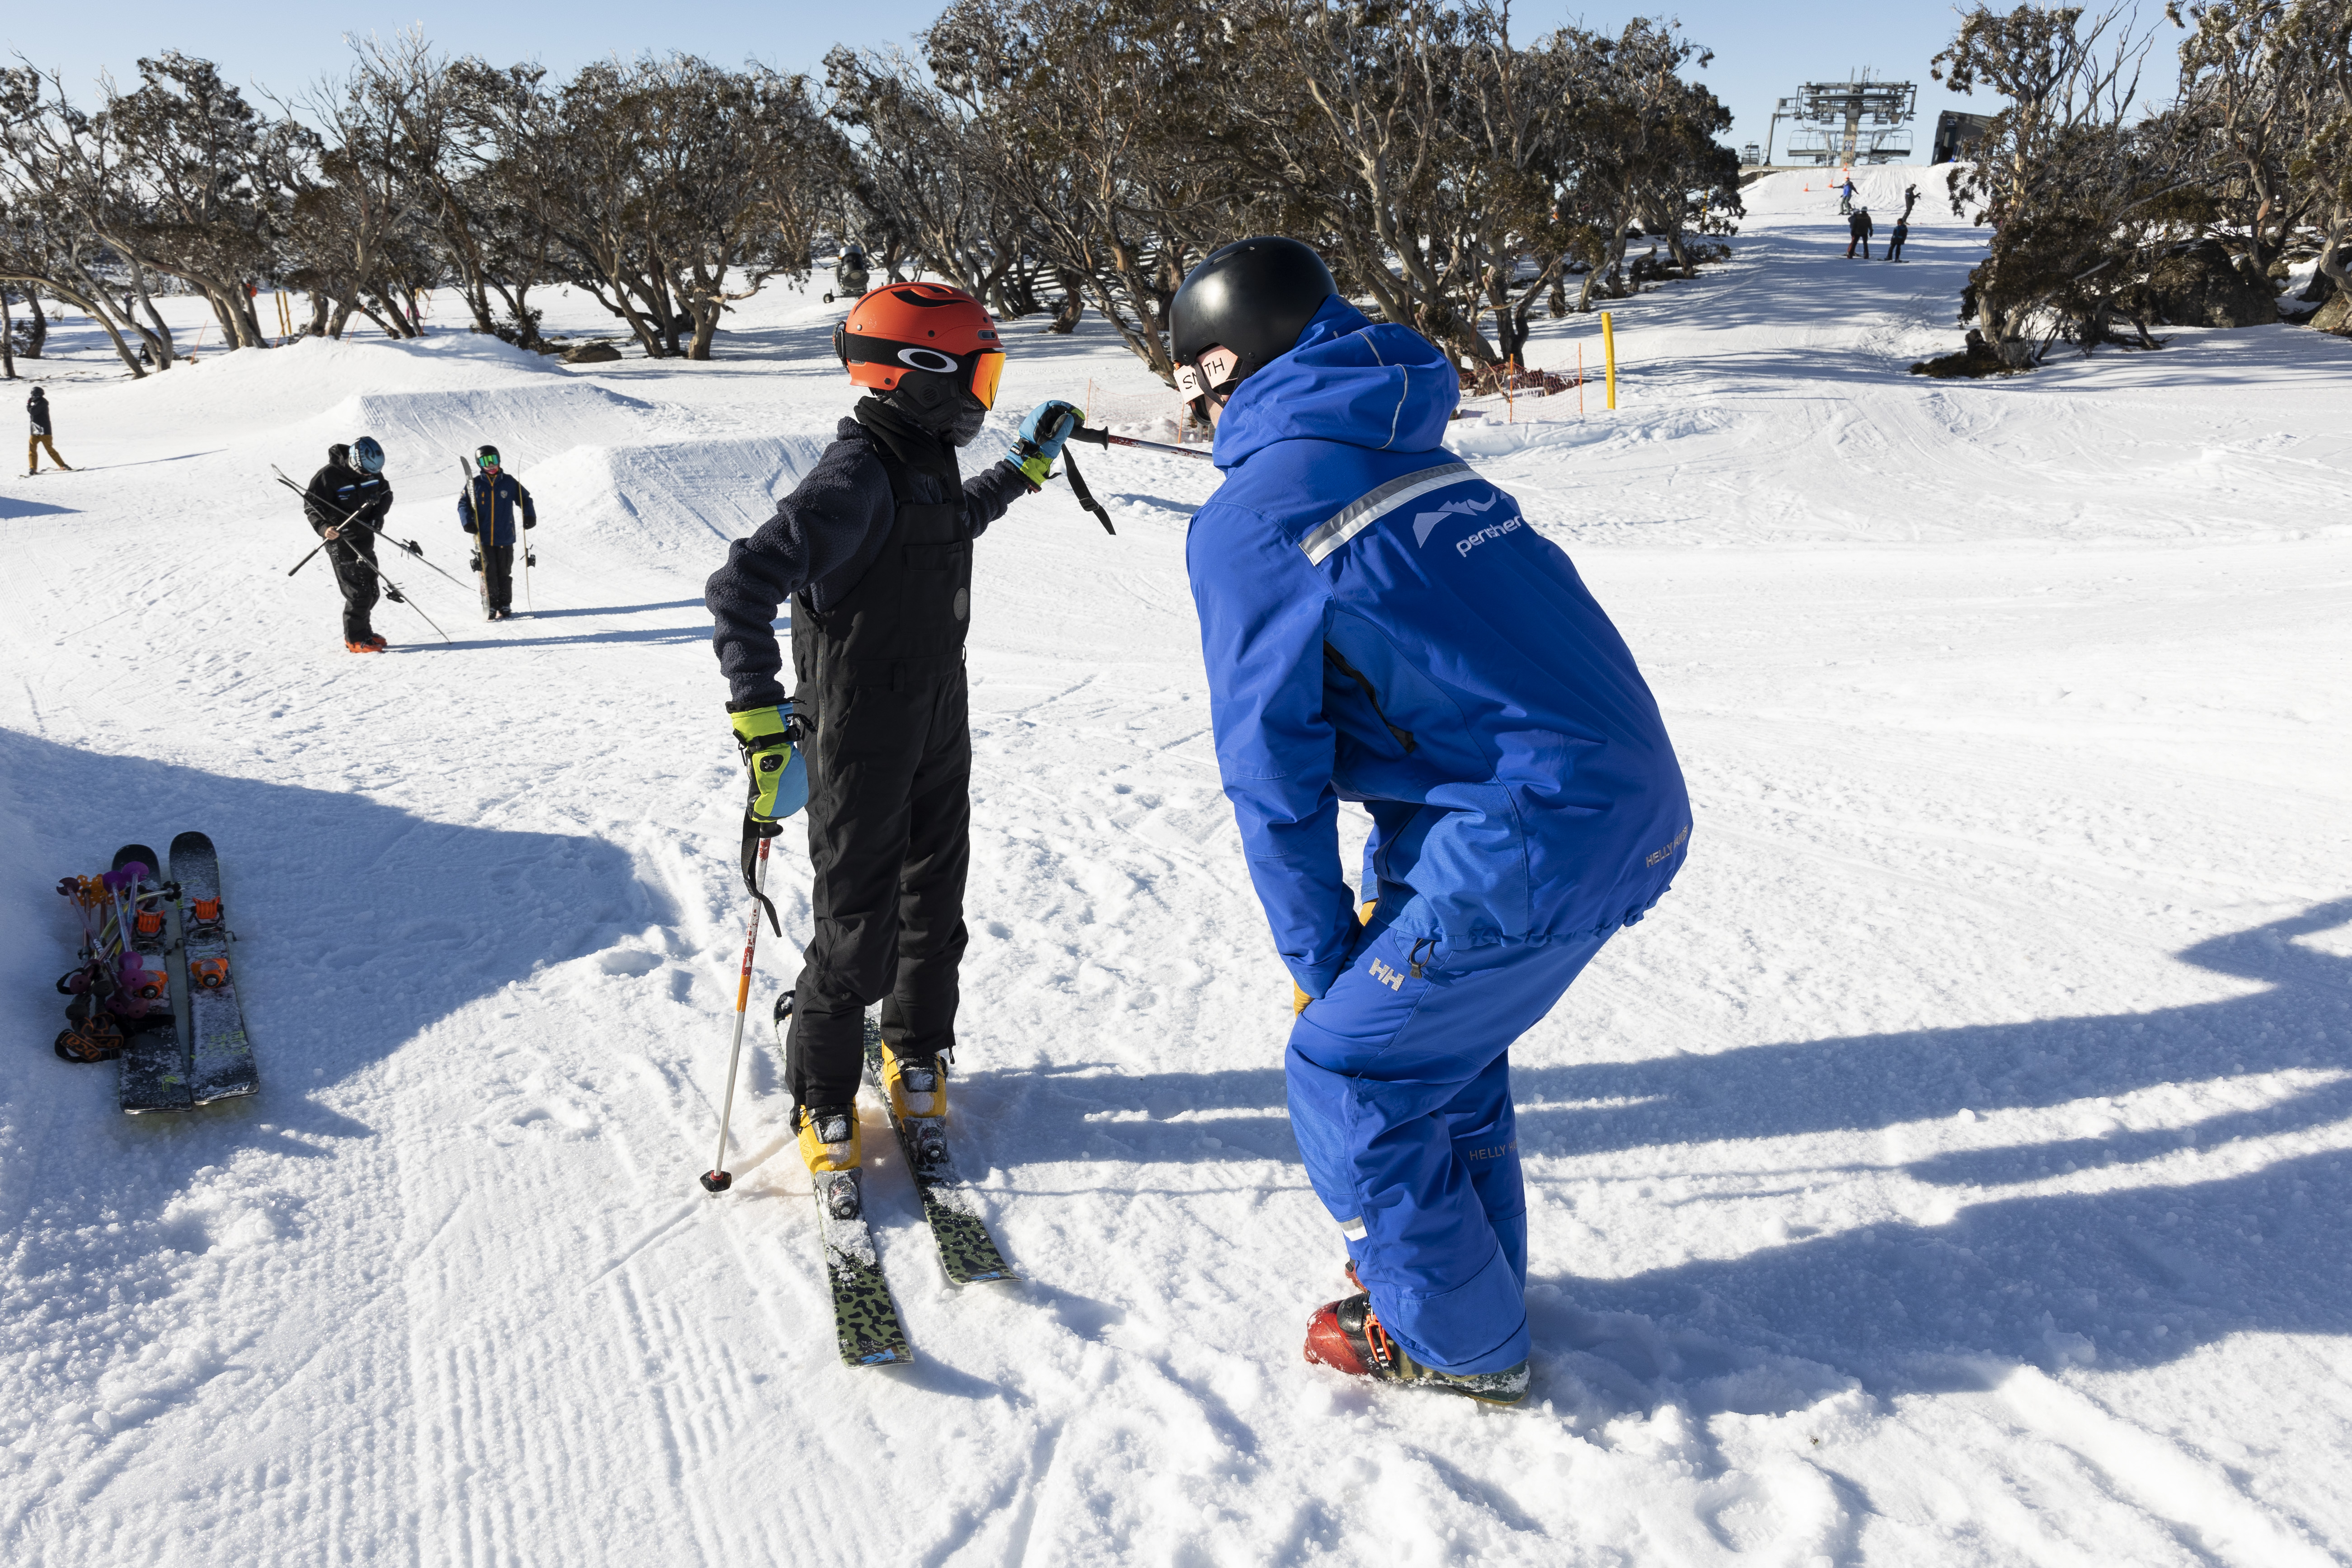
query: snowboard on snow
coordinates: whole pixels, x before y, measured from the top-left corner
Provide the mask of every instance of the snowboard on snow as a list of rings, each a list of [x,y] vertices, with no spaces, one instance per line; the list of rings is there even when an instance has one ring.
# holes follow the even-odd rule
[[[119,1100],[126,1114],[184,1111],[193,1109],[188,1044],[178,1017],[178,1001],[186,995],[184,973],[180,963],[177,889],[163,880],[163,861],[151,847],[134,843],[117,850],[112,868],[117,872],[136,862],[146,869],[130,889],[131,929],[123,934],[127,948],[145,958],[148,972],[163,976],[162,995],[153,999],[146,1017],[126,1021],[124,1046],[119,1068]]]
[[[878,1094],[914,1182],[947,1279],[957,1286],[1016,1279],[996,1247],[980,1214],[977,1200],[954,1166],[943,1125],[899,1120],[892,1106],[884,1078],[882,1037],[877,1020],[869,1015],[865,1020],[864,1059],[866,1082]]]
[[[181,893],[182,949],[191,1021],[190,1089],[194,1105],[256,1093],[259,1082],[231,971],[230,944],[236,940],[228,926],[217,853],[207,835],[190,831],[175,837],[171,847],[171,869]]]

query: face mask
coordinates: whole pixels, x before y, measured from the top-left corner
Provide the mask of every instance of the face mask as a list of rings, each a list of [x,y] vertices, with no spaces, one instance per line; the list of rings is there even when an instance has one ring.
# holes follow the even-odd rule
[[[969,400],[962,400],[957,407],[951,421],[943,433],[951,444],[958,447],[968,446],[982,433],[988,410]]]

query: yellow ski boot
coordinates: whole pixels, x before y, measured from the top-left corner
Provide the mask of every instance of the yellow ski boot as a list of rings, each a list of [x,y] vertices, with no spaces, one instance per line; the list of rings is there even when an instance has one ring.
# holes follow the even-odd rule
[[[945,1064],[937,1058],[898,1058],[885,1042],[881,1048],[883,1085],[894,1122],[908,1147],[910,1163],[919,1174],[946,1163],[945,1131],[948,1111],[948,1076]]]
[[[799,1111],[798,1146],[814,1187],[828,1211],[840,1219],[856,1218],[862,1209],[859,1173],[862,1149],[859,1121],[854,1107],[803,1108]]]

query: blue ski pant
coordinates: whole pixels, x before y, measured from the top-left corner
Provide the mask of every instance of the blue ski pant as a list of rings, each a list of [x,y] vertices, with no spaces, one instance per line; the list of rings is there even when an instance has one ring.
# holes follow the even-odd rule
[[[1504,942],[1460,952],[1376,925],[1326,994],[1297,1016],[1285,1059],[1293,1130],[1313,1187],[1340,1227],[1381,1324],[1417,1360],[1449,1373],[1474,1373],[1508,1369],[1528,1358],[1526,1208],[1507,1064],[1510,1044],[1547,1015],[1612,933]]]

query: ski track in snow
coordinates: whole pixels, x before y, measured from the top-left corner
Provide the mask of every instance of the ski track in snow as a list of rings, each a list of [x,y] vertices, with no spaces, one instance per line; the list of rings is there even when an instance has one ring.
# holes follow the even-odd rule
[[[703,1197],[746,910],[733,867],[740,787],[699,582],[819,453],[849,401],[825,341],[841,307],[774,289],[742,307],[716,363],[562,367],[460,334],[216,356],[132,385],[76,321],[43,363],[73,473],[2,486],[0,869],[20,935],[0,956],[15,1065],[0,1085],[0,1557],[10,1562],[1206,1563],[2295,1564],[2352,1558],[2352,812],[2347,812],[2352,345],[2293,328],[2198,332],[1994,386],[1906,377],[1909,360],[1958,346],[1951,302],[1980,241],[1943,214],[1940,172],[1861,173],[1877,213],[1922,187],[1909,266],[1845,261],[1833,199],[1793,174],[1763,183],[1729,267],[1616,306],[1622,403],[1483,400],[1450,437],[1576,558],[1658,690],[1699,807],[1688,872],[1514,1053],[1530,1200],[1535,1394],[1510,1414],[1352,1385],[1299,1359],[1306,1312],[1341,1291],[1341,1247],[1297,1166],[1279,1077],[1286,999],[1217,785],[1181,545],[1208,465],[1121,449],[1085,459],[1120,526],[1109,540],[1059,487],[1017,505],[980,546],[971,656],[975,836],[958,1110],[961,1155],[1020,1284],[948,1288],[887,1127],[868,1107],[871,1217],[919,1361],[902,1371],[842,1369],[764,1014],[797,955],[764,938],[735,1125],[733,1194]],[[112,1076],[48,1054],[71,940],[56,879],[192,826],[221,844],[263,1093],[176,1120],[120,1116]],[[300,480],[362,427],[386,442],[397,534],[463,579],[452,463],[494,440],[541,501],[532,616],[485,626],[467,593],[390,551],[382,559],[455,645],[387,604],[388,658],[340,652],[332,586],[269,463]],[[988,462],[1034,399],[1151,384],[1097,323],[1057,340],[1013,322],[1003,407],[971,458]],[[1537,359],[1598,371],[1597,321],[1539,322]],[[788,830],[772,877],[788,933],[806,931],[805,857]],[[591,303],[556,295],[556,329],[609,330]]]

